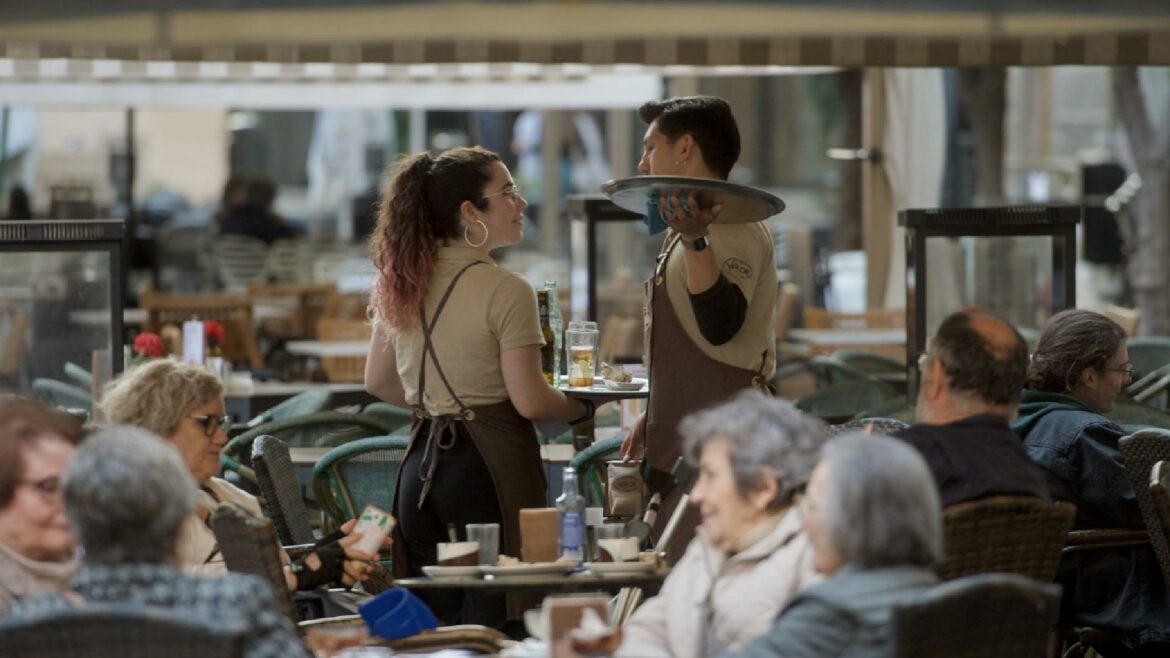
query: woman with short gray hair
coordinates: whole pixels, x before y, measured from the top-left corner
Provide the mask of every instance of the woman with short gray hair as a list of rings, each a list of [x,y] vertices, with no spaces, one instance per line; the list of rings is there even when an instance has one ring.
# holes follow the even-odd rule
[[[71,527],[84,550],[84,563],[72,581],[70,594],[53,593],[39,598],[22,599],[13,610],[13,619],[32,619],[79,605],[125,603],[181,610],[195,619],[243,621],[247,629],[244,639],[245,658],[309,658],[290,620],[281,613],[271,588],[258,576],[243,574],[198,577],[186,575],[176,568],[176,540],[196,505],[196,492],[186,466],[176,450],[145,430],[126,426],[112,426],[95,433],[78,450],[62,481],[62,496]]]
[[[876,658],[888,655],[890,612],[893,606],[936,584],[937,578],[929,567],[942,557],[942,512],[934,479],[918,451],[903,442],[879,435],[852,434],[827,442],[820,462],[814,469],[799,509],[813,550],[814,567],[831,578],[794,596],[781,613],[770,631],[730,655],[736,658]]]
[[[625,639],[617,655],[640,656],[706,657],[738,647],[767,631],[784,603],[798,591],[819,579],[812,567],[812,550],[792,502],[808,481],[826,435],[821,421],[804,415],[787,402],[748,389],[727,402],[683,419],[679,429],[687,458],[700,471],[689,500],[700,512],[703,523],[656,597],[638,609],[624,630]]]

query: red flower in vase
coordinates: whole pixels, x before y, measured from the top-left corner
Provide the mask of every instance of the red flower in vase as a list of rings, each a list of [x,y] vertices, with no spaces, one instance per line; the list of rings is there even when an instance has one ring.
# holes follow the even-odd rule
[[[219,347],[222,342],[224,334],[224,326],[218,321],[212,320],[208,320],[204,322],[204,329],[205,339],[209,347],[214,348]]]
[[[163,339],[157,334],[150,332],[141,332],[135,338],[133,344],[133,352],[138,356],[144,358],[160,358],[164,356],[165,350]]]

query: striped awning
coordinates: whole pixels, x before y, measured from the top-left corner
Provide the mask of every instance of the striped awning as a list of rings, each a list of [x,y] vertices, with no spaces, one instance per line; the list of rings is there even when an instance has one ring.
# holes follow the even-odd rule
[[[0,10],[0,58],[16,62],[51,59],[84,62],[111,60],[133,62],[313,64],[404,66],[422,64],[581,64],[602,68],[629,65],[688,68],[798,66],[871,66],[918,67],[1093,65],[1170,65],[1170,6],[1154,13],[1126,10],[1134,4],[1121,2],[1117,13],[1088,13],[1068,9],[1038,10],[1029,3],[1016,3],[1024,9],[966,10],[929,9],[930,3],[893,3],[894,9],[802,3],[725,2],[607,2],[579,0],[532,2],[412,2],[320,8],[299,6],[182,10],[175,9],[126,12],[53,18],[40,15],[6,18]]]

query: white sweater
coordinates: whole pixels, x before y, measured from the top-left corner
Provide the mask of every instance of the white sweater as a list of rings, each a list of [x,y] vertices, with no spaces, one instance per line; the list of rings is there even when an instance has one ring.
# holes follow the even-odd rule
[[[219,551],[215,537],[208,524],[193,513],[188,519],[181,531],[177,543],[176,550],[179,567],[186,573],[192,575],[221,574],[227,571],[223,556]],[[213,477],[201,485],[212,493],[200,489],[198,502],[212,512],[220,502],[233,502],[241,505],[251,513],[259,517],[262,513],[257,498],[222,479]]]

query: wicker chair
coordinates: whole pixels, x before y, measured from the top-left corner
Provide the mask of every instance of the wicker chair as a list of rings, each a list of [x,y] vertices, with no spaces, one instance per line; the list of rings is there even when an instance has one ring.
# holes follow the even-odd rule
[[[331,529],[354,517],[368,504],[373,504],[387,511],[393,511],[393,498],[409,438],[405,436],[379,436],[354,441],[329,451],[318,461],[313,470],[313,488],[315,496],[325,515],[326,525]]]
[[[269,520],[254,516],[242,507],[234,503],[223,503],[217,507],[210,521],[218,545],[229,571],[253,574],[261,577],[273,587],[280,610],[296,624],[298,617],[291,593],[285,581],[279,545],[273,525]]]
[[[334,447],[359,438],[390,434],[392,424],[378,416],[372,415],[329,411],[304,415],[257,425],[230,440],[221,453],[221,463],[226,471],[236,472],[246,479],[254,479],[251,469],[252,442],[260,435],[270,435],[279,438],[289,447]]]
[[[32,391],[35,397],[56,406],[63,408],[70,408],[83,409],[88,412],[92,413],[93,401],[91,394],[87,391],[73,385],[50,378],[37,378],[32,383]]]
[[[911,426],[904,421],[892,418],[874,417],[866,417],[827,427],[827,435],[831,437],[852,432],[870,432],[876,434],[892,435]]]
[[[1170,586],[1170,545],[1153,493],[1160,495],[1165,492],[1154,484],[1154,466],[1160,462],[1170,462],[1170,430],[1146,429],[1122,438],[1119,442],[1119,448],[1125,464],[1126,474],[1133,489],[1148,532],[1150,542],[1167,585]]]
[[[892,653],[893,658],[935,658],[941,656],[952,658],[1040,658],[1046,655],[1050,629],[1057,621],[1061,591],[1058,585],[1038,582],[1016,574],[982,574],[947,582],[893,608],[891,621]]]
[[[598,441],[576,454],[570,462],[570,466],[576,469],[578,480],[589,505],[596,506],[604,506],[604,499],[605,461],[620,457],[620,450],[623,439],[618,436]]]
[[[226,294],[171,295],[154,292],[146,292],[139,296],[139,305],[148,312],[148,320],[143,329],[158,333],[164,325],[171,324],[179,325],[194,318],[220,321],[225,330],[223,342],[220,346],[225,358],[233,362],[243,362],[255,370],[264,366],[259,348],[250,302],[241,296]]]
[[[274,525],[281,544],[287,545],[313,543],[316,539],[309,524],[309,517],[289,454],[287,446],[274,436],[262,435],[253,444],[253,466],[266,510]]]
[[[7,658],[159,658],[238,658],[243,656],[244,637],[247,631],[244,621],[228,618],[206,619],[192,618],[189,611],[168,609],[131,604],[86,604],[33,618],[10,618],[0,621],[0,653]]]
[[[1052,581],[1055,577],[1064,543],[1075,516],[1075,506],[1067,503],[1051,503],[1037,498],[1013,496],[994,496],[978,500],[950,505],[944,512],[944,524],[946,557],[933,567],[942,580],[950,580],[979,573],[1006,572],[1021,574],[1043,582]]]
[[[267,265],[269,247],[265,242],[256,238],[242,235],[223,234],[213,237],[211,247],[218,276],[225,289],[235,292],[244,292],[249,284],[267,281]]]

